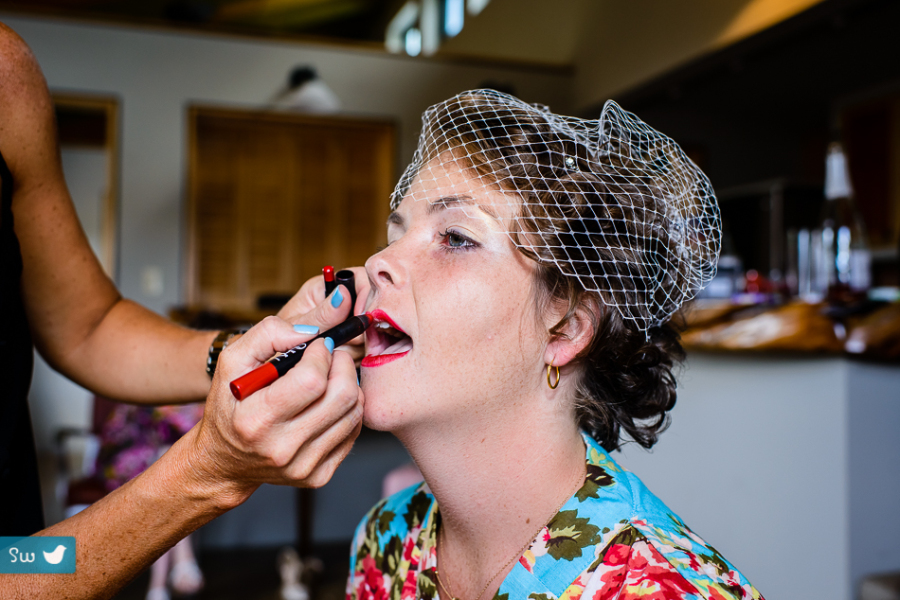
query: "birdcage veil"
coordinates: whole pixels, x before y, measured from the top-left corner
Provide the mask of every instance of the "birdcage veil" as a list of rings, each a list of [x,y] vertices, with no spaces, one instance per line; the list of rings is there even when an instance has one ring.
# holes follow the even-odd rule
[[[429,108],[423,115],[423,125],[415,155],[394,190],[390,205],[395,209],[405,197],[436,199],[434,185],[441,185],[438,166],[452,162],[465,172],[469,195],[476,200],[489,192],[506,197],[512,216],[501,227],[518,248],[542,264],[555,266],[564,275],[575,278],[586,291],[596,292],[605,304],[613,307],[633,326],[644,332],[665,322],[715,275],[721,236],[720,213],[710,181],[672,140],[609,100],[596,121],[554,114],[545,106],[528,104],[508,94],[490,90],[467,91]],[[431,183],[429,194],[416,193],[416,180]]]

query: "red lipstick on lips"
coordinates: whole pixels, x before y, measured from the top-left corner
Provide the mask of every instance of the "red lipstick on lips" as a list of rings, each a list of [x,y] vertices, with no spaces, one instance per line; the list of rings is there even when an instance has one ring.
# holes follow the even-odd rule
[[[411,350],[406,350],[402,352],[385,354],[367,355],[362,359],[361,366],[366,367],[375,367],[383,365],[403,357]],[[377,309],[369,313],[376,323],[380,321],[388,324],[393,328],[405,335],[405,332],[391,319],[389,315],[382,310]],[[377,332],[370,328],[366,333],[370,348],[373,343],[377,343],[380,346],[385,343],[384,339],[386,334]],[[382,352],[390,347],[389,343],[388,346],[379,350]]]

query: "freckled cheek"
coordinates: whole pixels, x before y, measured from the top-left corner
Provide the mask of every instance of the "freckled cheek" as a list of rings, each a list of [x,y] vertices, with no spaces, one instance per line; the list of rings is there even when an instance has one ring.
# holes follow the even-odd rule
[[[423,351],[436,351],[448,359],[452,355],[490,348],[500,352],[518,339],[527,290],[522,290],[523,283],[518,273],[507,273],[509,264],[483,263],[473,268],[474,261],[458,260],[442,251],[436,251],[414,261],[415,274],[413,288],[419,332],[417,343]]]
[[[463,369],[471,365],[481,369],[486,361],[504,360],[506,354],[519,348],[517,331],[518,315],[501,313],[458,305],[453,309],[448,308],[455,305],[448,302],[443,311],[433,316],[429,321],[438,324],[422,337],[421,351],[427,356],[436,356],[446,368],[453,367]]]

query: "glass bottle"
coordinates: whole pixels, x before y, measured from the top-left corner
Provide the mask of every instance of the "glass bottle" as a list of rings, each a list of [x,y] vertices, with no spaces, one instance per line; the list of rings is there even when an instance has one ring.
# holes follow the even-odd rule
[[[830,144],[826,162],[825,201],[820,225],[822,248],[829,292],[839,292],[844,290],[859,291],[866,291],[871,286],[871,255],[863,222],[854,202],[846,157],[839,142]]]

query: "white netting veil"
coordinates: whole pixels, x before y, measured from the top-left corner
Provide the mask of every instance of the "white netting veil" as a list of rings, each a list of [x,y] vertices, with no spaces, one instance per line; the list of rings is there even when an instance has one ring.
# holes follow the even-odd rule
[[[721,236],[721,221],[717,202],[709,180],[675,142],[609,100],[597,121],[557,115],[542,106],[530,105],[510,95],[492,90],[467,91],[429,108],[423,115],[423,127],[414,157],[392,194],[391,206],[395,209],[404,198],[422,199],[426,194],[416,195],[416,181],[432,183],[428,196],[433,202],[446,165],[451,163],[465,174],[467,193],[476,202],[487,193],[507,198],[510,216],[502,227],[519,249],[544,265],[554,265],[562,274],[575,278],[586,291],[597,293],[605,304],[616,308],[624,319],[643,332],[662,324],[715,275]]]

